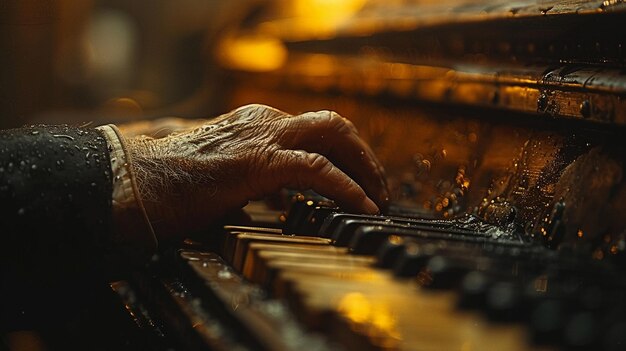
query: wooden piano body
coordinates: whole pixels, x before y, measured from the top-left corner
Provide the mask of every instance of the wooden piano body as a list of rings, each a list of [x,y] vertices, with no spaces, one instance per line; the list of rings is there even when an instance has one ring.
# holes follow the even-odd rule
[[[349,237],[342,248],[329,232],[281,233],[280,210],[254,205],[248,210],[263,228],[234,227],[212,233],[207,243],[187,242],[181,250],[163,254],[148,271],[114,287],[127,301],[139,324],[184,349],[284,349],[481,350],[626,349],[626,314],[623,255],[626,248],[626,185],[624,181],[626,120],[626,6],[622,1],[439,1],[275,1],[256,5],[241,23],[225,32],[214,56],[222,69],[224,110],[249,103],[264,103],[292,113],[329,108],[352,120],[387,168],[393,203],[390,215],[403,218],[420,218],[441,223],[469,215],[505,233],[514,233],[515,244],[495,235],[472,245],[436,236],[405,235],[401,227],[388,227],[384,243],[401,256],[423,255],[421,270],[390,270],[379,250],[356,251]],[[438,288],[435,257],[462,265],[450,283]],[[297,204],[309,208],[297,228],[307,228],[330,212],[314,211],[315,202]],[[473,308],[462,307],[475,285],[487,289]],[[377,231],[370,226],[360,232]]]

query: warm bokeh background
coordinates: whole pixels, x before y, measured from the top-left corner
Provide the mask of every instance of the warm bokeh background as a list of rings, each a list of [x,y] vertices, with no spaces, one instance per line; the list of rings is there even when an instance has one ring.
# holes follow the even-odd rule
[[[30,122],[102,122],[121,119],[175,115],[194,116],[205,116],[215,111],[216,73],[211,62],[211,50],[214,40],[225,27],[232,23],[237,23],[250,6],[251,1],[245,0],[230,1],[208,0],[153,1],[95,0],[76,1],[62,0],[5,0],[0,3],[0,100],[0,128],[16,127]]]

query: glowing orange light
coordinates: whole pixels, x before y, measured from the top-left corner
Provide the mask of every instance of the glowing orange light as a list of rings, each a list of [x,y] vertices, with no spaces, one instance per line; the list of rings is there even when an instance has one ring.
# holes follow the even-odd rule
[[[401,336],[396,329],[397,322],[389,307],[384,301],[368,299],[364,294],[356,292],[351,292],[344,295],[339,302],[338,308],[339,312],[351,322],[366,328],[369,335],[380,337],[381,336],[387,337],[398,340]]]
[[[321,36],[332,35],[340,25],[350,19],[364,4],[365,0],[296,0],[292,2],[292,11],[295,16],[293,24],[295,32],[308,33]]]
[[[219,45],[217,55],[221,62],[227,67],[237,69],[260,72],[272,71],[281,67],[285,62],[287,58],[287,51],[283,44],[278,40],[273,38],[255,35],[232,37],[227,35]]]

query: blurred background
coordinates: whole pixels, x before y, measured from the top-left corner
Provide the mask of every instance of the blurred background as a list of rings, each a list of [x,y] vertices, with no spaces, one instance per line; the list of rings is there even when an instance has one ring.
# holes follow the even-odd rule
[[[314,36],[329,33],[351,14],[363,7],[365,1],[306,0],[288,1],[246,0],[227,1],[211,0],[150,1],[98,0],[73,1],[67,0],[2,0],[0,11],[0,128],[18,127],[27,123],[103,123],[172,116],[207,117],[225,111],[221,97],[227,93],[230,79],[228,71],[219,69],[215,59],[222,59],[222,67],[258,71],[274,70],[285,58],[286,52],[279,42],[258,35],[238,37],[229,34],[246,27],[246,23],[262,24],[254,31],[280,37]],[[264,27],[262,17],[269,16],[276,21]]]
[[[3,0],[0,7],[0,128],[18,127],[27,123],[48,122],[78,123],[89,122],[100,123],[114,121],[177,115],[182,116],[207,116],[219,110],[217,104],[219,83],[222,79],[214,66],[211,53],[218,35],[233,23],[238,23],[253,4],[250,0],[225,1],[211,0],[150,1],[98,0],[73,1],[65,0]]]

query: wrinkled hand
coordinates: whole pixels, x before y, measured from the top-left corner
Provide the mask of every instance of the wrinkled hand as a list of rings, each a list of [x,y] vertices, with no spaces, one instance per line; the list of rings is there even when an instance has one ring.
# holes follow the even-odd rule
[[[176,132],[192,129],[207,122],[207,120],[180,118],[176,117],[166,117],[153,120],[144,120],[125,123],[116,125],[123,135],[128,138],[141,136],[144,135],[153,138],[161,138]]]
[[[248,105],[221,116],[197,128],[158,139],[143,137],[127,140],[144,205],[159,239],[165,239],[199,229],[228,212],[246,205],[249,200],[258,199],[284,188],[302,190],[311,189],[322,195],[332,199],[345,210],[374,214],[387,204],[388,198],[383,169],[366,143],[361,139],[352,123],[334,112],[322,111],[293,116],[263,105]]]

